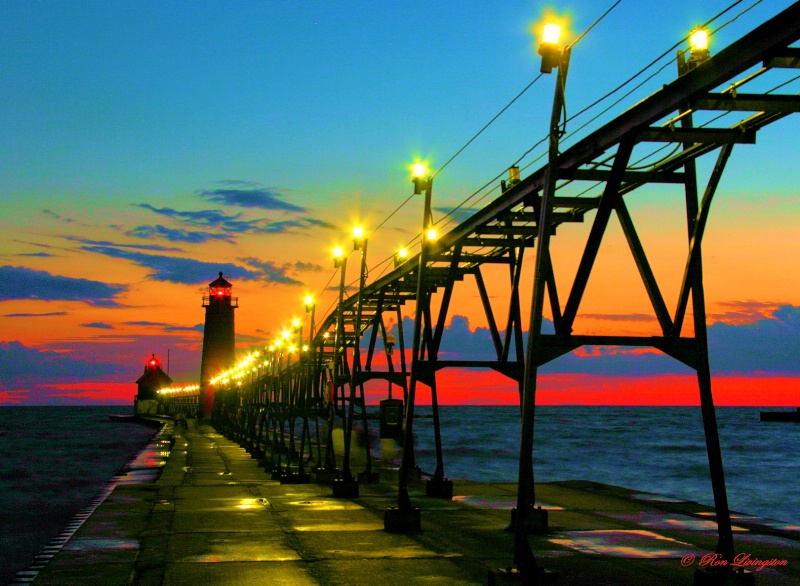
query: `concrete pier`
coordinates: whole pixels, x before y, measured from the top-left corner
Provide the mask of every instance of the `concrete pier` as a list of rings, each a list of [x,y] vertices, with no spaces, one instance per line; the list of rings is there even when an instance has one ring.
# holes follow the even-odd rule
[[[16,582],[32,581],[38,586],[93,585],[321,585],[432,584],[450,585],[487,584],[492,570],[496,584],[503,584],[512,561],[513,532],[507,531],[517,485],[455,481],[453,501],[426,497],[424,483],[411,484],[411,500],[421,509],[422,531],[409,536],[384,531],[383,512],[396,504],[396,471],[381,467],[379,484],[361,484],[359,499],[336,499],[330,486],[313,484],[284,484],[272,479],[245,450],[210,427],[190,421],[188,429],[175,431],[169,423],[154,446],[119,481],[110,494],[48,561]],[[537,484],[537,498],[549,515],[549,533],[529,536],[538,564],[556,573],[556,585],[690,585],[701,562],[710,567],[717,538],[711,509],[697,504],[585,481]],[[758,585],[800,584],[800,527],[738,514],[734,516],[736,547],[743,565],[769,561],[771,567],[750,566]],[[151,472],[162,469],[157,479]]]

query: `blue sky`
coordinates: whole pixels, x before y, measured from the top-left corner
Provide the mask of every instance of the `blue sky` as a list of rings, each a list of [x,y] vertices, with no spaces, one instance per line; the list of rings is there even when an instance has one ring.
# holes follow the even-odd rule
[[[8,0],[0,4],[2,69],[0,73],[0,196],[6,211],[0,221],[0,346],[10,356],[25,350],[75,364],[75,379],[119,383],[136,380],[142,359],[172,348],[176,373],[191,379],[199,371],[200,301],[207,283],[223,270],[240,298],[236,329],[242,346],[265,340],[301,311],[305,293],[320,295],[320,312],[332,303],[330,248],[345,241],[356,220],[373,229],[411,195],[408,167],[416,159],[425,159],[437,170],[538,75],[539,61],[531,28],[548,9],[569,16],[573,33],[585,30],[614,3],[578,0],[560,5],[536,2],[309,2],[297,3]],[[784,319],[800,304],[800,272],[786,251],[796,250],[800,170],[791,157],[799,121],[792,117],[761,132],[756,146],[736,148],[719,191],[707,238],[707,295],[711,320],[735,329],[763,323],[793,329],[797,321]],[[679,42],[691,28],[727,9],[734,1],[670,2],[624,0],[574,48],[567,91],[567,115],[573,116]],[[435,178],[434,202],[438,219],[518,159],[545,135],[554,82],[546,75],[525,92],[492,126]],[[631,202],[660,277],[673,274],[668,237],[681,232],[666,226],[681,215],[668,193],[656,187]],[[713,53],[789,5],[789,1],[742,2],[714,22]],[[676,77],[671,50],[660,73],[614,107],[611,100],[569,122],[566,146]],[[421,203],[415,200],[398,211],[370,240],[371,257],[376,264],[415,236]],[[586,308],[588,319],[638,331],[649,323],[642,300],[600,306],[606,295],[589,291],[596,303]],[[0,388],[35,398],[37,385],[60,380],[58,370],[38,376],[32,366],[23,386]],[[471,293],[457,312],[468,317],[473,329],[486,326]],[[525,174],[538,168],[541,146],[520,160]],[[107,371],[86,369],[85,364],[112,360]],[[610,266],[615,266],[618,242],[610,240]],[[599,267],[600,291],[610,282]],[[800,92],[797,82],[781,91]],[[575,245],[567,234],[558,241]]]

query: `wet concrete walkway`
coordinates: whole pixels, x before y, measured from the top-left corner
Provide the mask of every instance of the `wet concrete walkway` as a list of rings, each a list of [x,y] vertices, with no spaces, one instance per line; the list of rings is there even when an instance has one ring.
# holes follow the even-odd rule
[[[487,571],[511,566],[513,535],[506,530],[515,500],[515,484],[455,482],[452,502],[425,497],[421,482],[410,495],[421,511],[422,531],[412,536],[386,533],[383,527],[383,510],[396,504],[396,472],[381,469],[381,483],[361,486],[359,499],[335,499],[329,485],[282,485],[269,476],[246,451],[208,426],[191,423],[187,431],[174,432],[170,423],[162,433],[162,440],[140,456],[141,468],[134,467],[35,577],[35,585],[59,586],[72,585],[314,585],[446,585],[487,584]],[[530,538],[539,564],[558,573],[557,585],[692,585],[694,571],[717,544],[712,512],[705,506],[588,482],[537,484],[537,496],[550,515],[550,533]],[[736,516],[736,549],[751,560],[777,560],[782,564],[756,572],[758,585],[800,584],[800,528],[747,516]],[[152,469],[164,464],[159,478],[153,481]],[[169,452],[167,439],[175,440]]]

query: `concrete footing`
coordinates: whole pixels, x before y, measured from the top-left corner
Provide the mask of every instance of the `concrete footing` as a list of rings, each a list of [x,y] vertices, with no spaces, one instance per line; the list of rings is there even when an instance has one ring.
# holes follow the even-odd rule
[[[334,468],[318,468],[315,474],[316,483],[329,485],[333,483],[333,481],[341,477],[341,470]]]
[[[359,473],[358,474],[358,482],[362,484],[375,484],[379,482],[380,478],[378,472],[372,471],[364,471]]]
[[[559,573],[540,568],[536,570],[535,576],[528,578],[521,572],[515,568],[503,568],[496,570],[488,570],[487,581],[488,586],[496,586],[504,584],[520,584],[540,586],[557,583],[560,576]]]
[[[436,498],[451,500],[453,496],[453,482],[445,478],[431,478],[426,483],[426,496]]]
[[[348,480],[341,478],[337,478],[332,482],[333,494],[334,497],[339,498],[351,499],[359,497],[359,484],[357,480]]]
[[[421,522],[420,509],[415,507],[407,508],[392,507],[384,511],[384,529],[390,533],[402,533],[409,534],[421,531]]]
[[[694,586],[754,586],[756,582],[754,572],[741,568],[719,567],[721,568],[700,568],[695,571],[694,578]]]
[[[524,521],[525,525],[525,532],[528,534],[536,534],[540,535],[548,533],[549,527],[548,511],[539,506],[528,511]],[[517,508],[511,509],[511,519],[509,531],[515,531],[518,520]]]

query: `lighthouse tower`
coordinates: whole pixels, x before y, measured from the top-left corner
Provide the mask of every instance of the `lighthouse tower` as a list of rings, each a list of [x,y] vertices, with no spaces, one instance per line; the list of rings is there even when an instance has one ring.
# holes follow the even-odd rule
[[[212,412],[214,400],[214,389],[210,382],[214,377],[233,366],[235,358],[234,311],[238,306],[238,299],[232,297],[232,285],[222,277],[224,273],[220,272],[218,278],[209,284],[209,291],[207,296],[203,295],[202,306],[206,308],[203,341],[201,372],[200,409],[203,415],[209,416]]]

